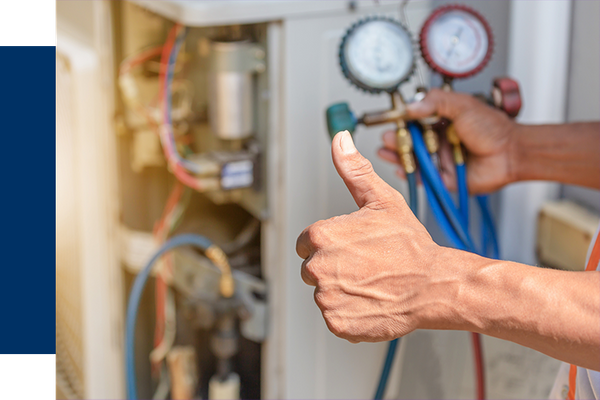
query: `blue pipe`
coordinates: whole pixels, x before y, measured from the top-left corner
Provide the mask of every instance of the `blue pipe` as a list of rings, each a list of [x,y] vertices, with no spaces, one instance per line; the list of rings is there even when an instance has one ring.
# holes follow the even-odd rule
[[[125,363],[127,383],[127,393],[128,399],[133,400],[137,399],[137,390],[134,347],[135,331],[138,310],[142,294],[155,262],[165,253],[175,248],[185,246],[194,246],[206,251],[212,244],[208,239],[202,236],[193,234],[182,234],[174,237],[166,241],[153,256],[143,269],[137,276],[131,290],[128,302],[126,320],[125,348],[126,354],[126,358]]]

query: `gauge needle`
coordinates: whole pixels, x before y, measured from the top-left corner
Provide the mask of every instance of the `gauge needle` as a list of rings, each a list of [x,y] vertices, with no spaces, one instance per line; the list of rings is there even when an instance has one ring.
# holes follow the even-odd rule
[[[447,54],[447,58],[451,58],[450,57],[456,46],[459,43],[461,34],[462,34],[463,29],[462,25],[458,30],[456,34],[452,37],[451,44],[451,46]]]

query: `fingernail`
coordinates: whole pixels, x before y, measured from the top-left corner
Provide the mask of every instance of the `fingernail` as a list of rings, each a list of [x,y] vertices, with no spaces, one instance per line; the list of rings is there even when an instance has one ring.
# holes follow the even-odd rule
[[[343,153],[348,154],[350,154],[356,151],[350,132],[346,130],[342,132],[342,135],[340,143],[341,148]]]

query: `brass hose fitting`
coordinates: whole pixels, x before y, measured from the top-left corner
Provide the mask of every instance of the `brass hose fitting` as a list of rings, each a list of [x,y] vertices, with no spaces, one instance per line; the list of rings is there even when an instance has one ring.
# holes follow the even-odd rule
[[[219,284],[219,288],[222,296],[226,298],[231,298],[235,291],[235,286],[230,265],[226,256],[222,249],[215,245],[211,245],[205,252],[205,255],[218,267],[221,272],[221,276]]]
[[[432,155],[437,153],[439,149],[439,140],[437,135],[430,125],[424,125],[424,132],[423,136],[428,152]]]
[[[405,171],[405,173],[409,174],[415,172],[416,168],[416,165],[412,151],[413,147],[412,139],[409,132],[404,125],[398,124],[396,134],[397,138],[398,154],[402,165]]]
[[[449,142],[453,147],[453,157],[456,165],[464,165],[464,157],[459,138],[457,134],[453,124],[450,124],[446,131],[446,135]]]

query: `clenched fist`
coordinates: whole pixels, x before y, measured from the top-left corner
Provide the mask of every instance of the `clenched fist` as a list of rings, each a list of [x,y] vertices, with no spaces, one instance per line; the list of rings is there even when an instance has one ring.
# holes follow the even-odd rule
[[[297,253],[303,259],[301,275],[305,283],[316,287],[314,296],[328,327],[335,335],[353,342],[372,342],[392,340],[419,328],[445,328],[443,321],[455,314],[449,303],[459,290],[461,269],[453,266],[462,264],[458,260],[471,254],[441,247],[434,243],[427,231],[410,210],[401,194],[384,182],[374,171],[370,162],[358,152],[349,133],[345,131],[337,134],[332,143],[332,155],[335,166],[360,209],[353,213],[317,222],[304,230],[297,240]]]

